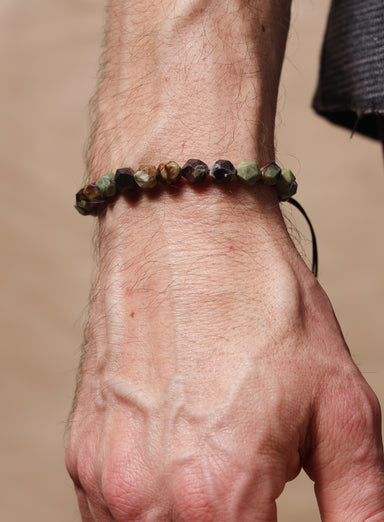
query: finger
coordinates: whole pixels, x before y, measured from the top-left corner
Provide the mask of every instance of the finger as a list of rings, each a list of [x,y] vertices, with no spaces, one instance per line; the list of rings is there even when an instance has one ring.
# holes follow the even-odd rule
[[[383,449],[381,435],[381,418],[380,407],[376,397],[362,377],[355,375],[350,381],[327,390],[326,395],[321,397],[321,405],[315,415],[312,430],[312,452],[310,458],[304,467],[315,483],[315,491],[323,521],[349,521],[358,522],[363,521],[378,522],[384,520],[384,470]]]
[[[285,481],[278,478],[283,473],[281,466],[276,470],[277,466],[272,466],[262,461],[252,466],[253,470],[228,466],[224,462],[209,462],[192,463],[188,462],[173,475],[171,485],[173,508],[177,520],[188,520],[188,522],[198,522],[210,520],[245,522],[277,522],[276,499],[283,489]]]

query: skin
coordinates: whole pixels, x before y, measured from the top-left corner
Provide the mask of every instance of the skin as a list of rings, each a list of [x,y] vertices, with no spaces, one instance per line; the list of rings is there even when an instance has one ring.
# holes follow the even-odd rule
[[[98,256],[86,346],[83,355],[66,453],[66,464],[76,489],[83,521],[276,521],[276,498],[303,467],[313,480],[323,521],[384,521],[384,469],[379,402],[351,359],[327,295],[300,258],[286,230],[274,188],[262,187],[256,191],[235,184],[225,188],[212,184],[199,189],[185,184],[144,193],[137,199],[119,198],[99,220]],[[289,21],[290,3],[286,0],[221,1],[175,0],[110,1],[104,64],[94,105],[96,113],[88,163],[91,180],[122,165],[156,164],[170,158],[182,164],[192,156],[210,163],[221,157],[236,162],[255,159],[261,164],[273,159],[276,98]]]

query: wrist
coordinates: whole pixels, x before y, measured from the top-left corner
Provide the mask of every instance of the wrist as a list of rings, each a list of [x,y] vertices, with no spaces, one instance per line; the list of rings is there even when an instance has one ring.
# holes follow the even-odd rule
[[[240,277],[248,284],[249,280],[264,280],[280,270],[289,270],[303,264],[287,232],[274,188],[261,185],[254,190],[238,185],[223,188],[213,184],[196,189],[188,184],[167,189],[163,188],[139,195],[140,201],[133,201],[121,196],[99,219],[100,274],[108,274],[115,272],[127,278],[127,287],[137,287],[137,280],[152,281],[153,290],[159,288],[155,280],[165,286],[186,284],[189,289],[203,288],[209,278],[221,286],[233,286],[233,281]]]

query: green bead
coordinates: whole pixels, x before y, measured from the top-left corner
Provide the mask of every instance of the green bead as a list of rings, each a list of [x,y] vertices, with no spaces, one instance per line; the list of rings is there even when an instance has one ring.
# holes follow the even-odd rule
[[[280,199],[284,201],[296,193],[297,187],[296,179],[294,175],[291,170],[287,169],[281,169],[281,173],[277,181],[277,188]]]
[[[157,183],[157,171],[156,167],[149,165],[141,165],[134,175],[134,178],[138,186],[145,189],[155,187]]]
[[[107,197],[111,197],[115,196],[116,192],[116,186],[114,180],[114,174],[110,173],[109,174],[105,174],[100,177],[96,182],[96,185],[104,196]]]
[[[242,161],[237,167],[237,176],[239,180],[249,185],[253,185],[262,178],[261,172],[256,162],[246,161]]]
[[[289,192],[289,197],[291,197],[296,194],[298,186],[297,182],[295,181],[294,181],[291,186]]]
[[[278,186],[280,185],[286,187],[290,187],[295,180],[296,179],[292,171],[288,169],[281,169],[281,173],[280,177],[278,181]]]
[[[270,162],[270,163],[266,165],[261,169],[262,171],[262,176],[263,182],[267,185],[276,185],[277,183],[278,178],[280,177],[281,171],[280,167],[274,162]]]

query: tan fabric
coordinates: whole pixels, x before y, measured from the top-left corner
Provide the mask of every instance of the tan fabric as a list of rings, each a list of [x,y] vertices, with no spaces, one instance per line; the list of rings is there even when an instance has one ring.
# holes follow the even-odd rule
[[[1,287],[0,310],[1,331],[0,370],[1,403],[0,458],[0,520],[8,522],[79,522],[75,497],[63,463],[65,421],[71,402],[84,314],[92,268],[91,253],[92,219],[82,218],[72,207],[74,194],[81,184],[83,170],[82,151],[87,131],[87,102],[95,83],[103,10],[103,0],[0,0],[0,150],[1,184],[0,224],[1,230],[0,269]],[[331,297],[355,359],[380,398],[384,401],[383,275],[384,176],[379,146],[358,136],[350,142],[348,132],[331,126],[311,112],[310,103],[317,74],[318,57],[327,14],[327,2],[297,2],[281,87],[278,133],[278,161],[295,171],[299,180],[299,195],[317,230],[320,250],[320,279]],[[319,520],[310,481],[303,478],[289,485],[279,504],[280,522],[315,522]],[[300,225],[307,239],[308,231],[295,212],[289,208],[286,214]]]

